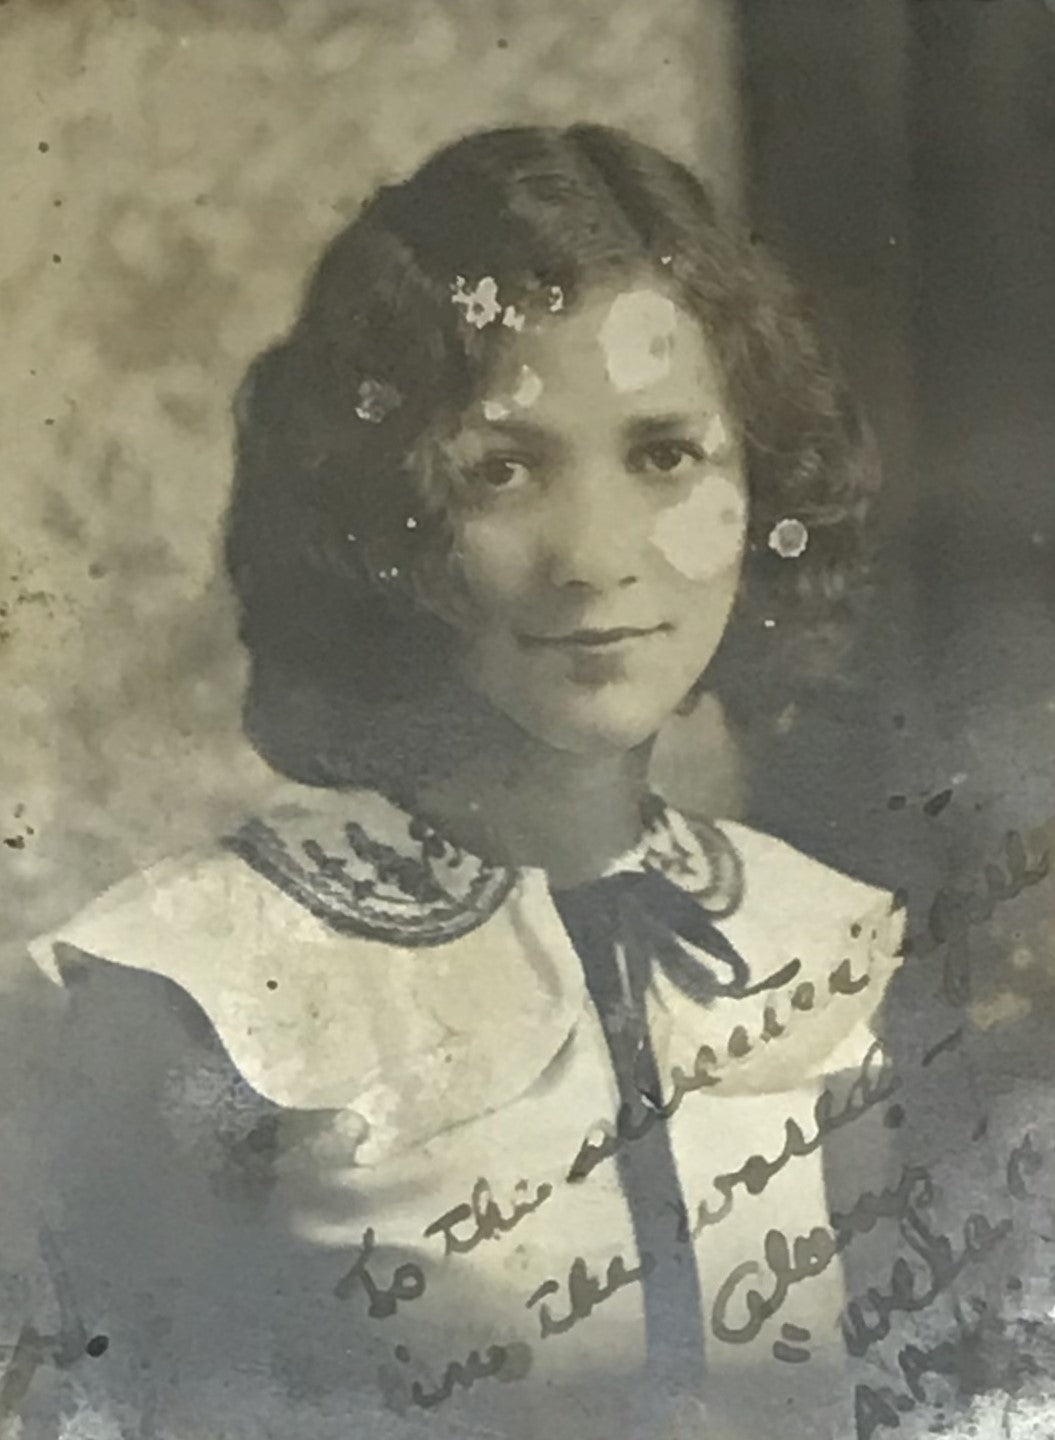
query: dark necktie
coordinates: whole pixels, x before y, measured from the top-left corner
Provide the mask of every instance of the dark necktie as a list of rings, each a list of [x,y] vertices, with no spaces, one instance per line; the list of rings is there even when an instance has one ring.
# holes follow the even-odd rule
[[[657,969],[684,995],[704,1007],[721,995],[748,993],[749,970],[744,960],[718,929],[697,900],[657,870],[618,873],[571,889],[553,892],[554,902],[583,965],[586,985],[599,1015],[622,1103],[639,1115],[644,1101],[659,1105],[662,1087],[647,1021],[646,992]],[[621,1147],[615,1158],[639,1253],[652,1255],[657,1263],[642,1279],[649,1369],[671,1392],[700,1392],[705,1372],[704,1329],[698,1274],[691,1243],[676,1242],[677,1218],[685,1204],[666,1123],[657,1123],[638,1139]],[[718,972],[686,948],[686,943],[718,963]]]

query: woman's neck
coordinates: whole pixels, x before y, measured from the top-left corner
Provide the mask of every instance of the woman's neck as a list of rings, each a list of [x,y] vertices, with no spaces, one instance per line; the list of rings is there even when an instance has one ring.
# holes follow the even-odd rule
[[[617,755],[585,756],[553,749],[520,733],[512,743],[469,762],[441,780],[427,781],[417,787],[415,811],[464,848],[504,865],[544,868],[556,889],[576,885],[597,877],[610,861],[632,847],[641,836],[641,804],[648,793],[648,767],[651,743]]]

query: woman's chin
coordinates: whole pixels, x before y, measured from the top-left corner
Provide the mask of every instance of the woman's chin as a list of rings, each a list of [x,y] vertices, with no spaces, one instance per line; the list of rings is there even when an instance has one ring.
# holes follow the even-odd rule
[[[666,712],[659,714],[653,706],[643,707],[638,711],[621,704],[608,707],[602,705],[578,706],[568,713],[550,711],[514,717],[520,726],[536,739],[555,749],[585,756],[612,756],[629,752],[653,739],[667,718]]]

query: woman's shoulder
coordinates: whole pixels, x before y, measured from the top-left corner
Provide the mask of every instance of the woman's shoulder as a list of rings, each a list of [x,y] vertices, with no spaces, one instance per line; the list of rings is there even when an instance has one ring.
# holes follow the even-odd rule
[[[456,850],[375,791],[323,792],[288,786],[274,803],[244,818],[223,835],[143,868],[110,887],[62,925],[33,942],[31,949],[38,964],[55,979],[58,962],[51,949],[58,942],[122,962],[131,950],[142,958],[145,942],[164,970],[206,964],[217,949],[225,951],[225,968],[236,962],[228,943],[236,937],[238,953],[249,956],[281,935],[287,944],[325,943],[328,937],[341,936],[412,947],[439,944],[469,930],[498,905],[513,883],[510,873]],[[189,951],[185,941],[192,935],[196,945]]]
[[[497,908],[513,884],[510,873],[454,850],[392,803],[372,791],[330,793],[286,786],[276,802],[247,815],[223,834],[140,869],[108,888],[65,922],[31,942],[30,951],[40,968],[54,980],[63,980],[67,948],[191,982],[218,971],[227,984],[236,985],[243,973],[257,974],[261,960],[272,952],[339,947],[346,957],[359,941],[403,948],[440,945],[470,931]]]
[[[782,945],[813,953],[831,955],[834,964],[855,956],[897,957],[903,943],[906,919],[903,896],[879,884],[850,875],[812,856],[783,839],[730,818],[711,821],[690,812],[681,812],[681,820],[706,850],[716,832],[726,842],[735,856],[738,869],[738,902],[727,924],[782,936]]]
[[[733,820],[721,820],[718,825],[742,858],[744,879],[744,905],[750,910],[762,908],[773,914],[793,917],[808,930],[816,922],[829,929],[833,922],[843,925],[856,939],[858,932],[879,943],[883,938],[882,930],[897,943],[905,919],[902,895],[872,881],[856,877],[811,856],[788,841]]]
[[[383,1107],[412,1087],[442,1095],[458,1087],[467,1095],[489,1067],[501,1071],[503,1091],[530,1084],[566,1038],[581,999],[576,987],[554,971],[541,907],[531,887],[513,874],[460,851],[374,792],[288,793],[215,842],[160,862],[122,881],[29,948],[42,970],[67,989],[87,971],[105,971],[111,988],[123,974],[170,982],[204,1014],[242,1076],[260,1094],[279,1105],[300,1109]],[[487,1015],[487,1037],[480,1036],[480,1016]]]
[[[739,1083],[771,1090],[798,1082],[803,1075],[856,1067],[874,1039],[874,1020],[902,961],[906,915],[901,896],[878,885],[850,876],[807,854],[786,841],[736,821],[722,820],[713,826],[736,853],[740,876],[739,902],[720,923],[724,935],[749,962],[753,985],[748,997],[736,1000],[731,1022],[744,1027],[748,1036],[767,1038],[779,1026],[783,1037],[780,1045],[762,1045],[743,1066]],[[695,817],[685,817],[690,827],[706,824]]]

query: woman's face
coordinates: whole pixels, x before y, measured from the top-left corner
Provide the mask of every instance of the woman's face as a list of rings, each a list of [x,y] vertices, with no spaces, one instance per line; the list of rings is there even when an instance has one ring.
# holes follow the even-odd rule
[[[741,447],[713,353],[698,322],[650,281],[590,290],[573,310],[529,324],[510,336],[488,385],[447,448],[457,480],[453,507],[454,557],[469,604],[453,612],[464,639],[463,670],[469,684],[524,730],[553,747],[582,753],[626,751],[653,735],[702,673],[718,646],[737,590],[747,527],[747,495]]]

